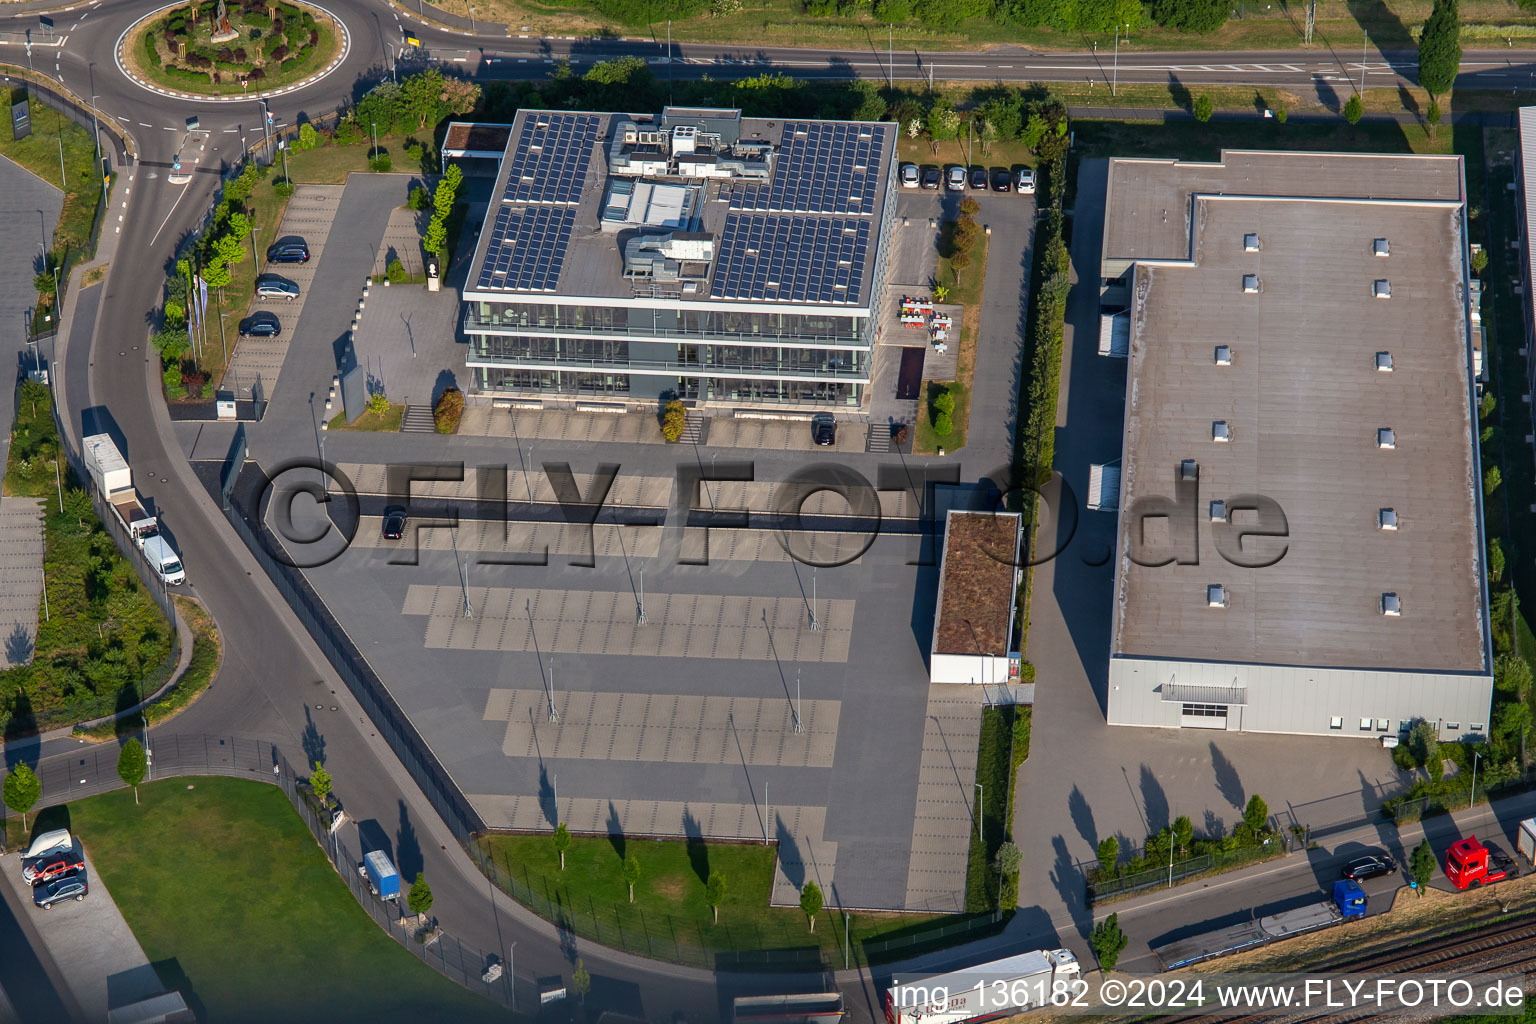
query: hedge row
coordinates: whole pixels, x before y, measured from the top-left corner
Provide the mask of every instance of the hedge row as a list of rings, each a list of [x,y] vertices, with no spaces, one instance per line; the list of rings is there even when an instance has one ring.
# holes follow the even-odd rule
[[[1066,301],[1070,283],[1070,260],[1065,237],[1065,218],[1061,207],[1065,189],[1066,162],[1063,156],[1044,163],[1048,207],[1037,235],[1036,281],[1030,313],[1029,368],[1023,401],[1024,419],[1019,445],[1020,468],[1024,480],[1043,484],[1050,479],[1053,463]]]

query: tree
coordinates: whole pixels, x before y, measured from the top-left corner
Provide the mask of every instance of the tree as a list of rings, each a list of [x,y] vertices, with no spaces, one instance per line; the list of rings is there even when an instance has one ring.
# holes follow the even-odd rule
[[[175,330],[182,328],[186,321],[186,308],[180,301],[165,301],[162,310],[162,319],[166,329]]]
[[[952,415],[940,412],[934,418],[933,423],[934,433],[940,437],[948,437],[953,431],[953,424]]]
[[[926,127],[936,155],[939,142],[956,140],[961,118],[947,99],[938,99],[928,111]]]
[[[1017,874],[1022,862],[1022,853],[1013,841],[1004,841],[998,848],[994,860],[995,866],[1001,876],[1007,877]]]
[[[1102,869],[1106,873],[1112,873],[1115,869],[1119,855],[1119,846],[1117,837],[1112,835],[1100,841],[1097,848],[1097,858]]]
[[[332,789],[333,779],[319,761],[315,761],[313,770],[310,776],[309,783],[315,797],[324,805]]]
[[[944,390],[934,396],[932,402],[934,409],[939,412],[953,414],[955,407],[955,399],[952,391]]]
[[[298,136],[299,145],[302,150],[309,150],[315,148],[319,142],[318,133],[312,123],[306,122],[301,125]]]
[[[250,235],[252,227],[249,217],[242,213],[231,213],[228,223],[230,234],[238,240],[243,241]]]
[[[1460,26],[1457,0],[1436,0],[1434,7],[1421,32],[1418,51],[1419,83],[1434,99],[1450,90],[1459,71],[1462,49],[1459,39]]]
[[[1256,834],[1262,832],[1267,826],[1269,815],[1267,804],[1260,795],[1254,794],[1249,800],[1243,813],[1243,822]]]
[[[565,868],[565,855],[571,844],[572,838],[567,826],[562,822],[557,825],[553,837],[553,841],[560,858],[560,867],[563,872]]]
[[[818,885],[813,881],[807,880],[802,887],[800,895],[800,906],[809,918],[810,930],[813,934],[816,915],[820,912],[824,904],[823,895]]]
[[[1512,700],[1499,705],[1495,712],[1493,726],[1495,734],[1501,737],[1507,746],[1514,748],[1521,744],[1531,728],[1532,716],[1529,706],[1522,701]]]
[[[1415,765],[1422,767],[1438,757],[1438,732],[1434,724],[1422,719],[1415,722],[1410,730],[1407,743]]]
[[[1420,896],[1430,882],[1438,865],[1432,848],[1428,839],[1424,839],[1414,850],[1410,857],[1410,872],[1415,882]]]
[[[26,826],[26,815],[39,799],[41,792],[40,780],[25,763],[18,762],[6,777],[3,787],[3,799],[6,807],[22,815],[24,830]]]
[[[1210,120],[1214,111],[1214,103],[1208,95],[1203,94],[1196,98],[1193,104],[1193,113],[1198,122],[1204,123]]]
[[[1495,537],[1489,540],[1488,561],[1488,573],[1493,582],[1498,583],[1505,571],[1506,565],[1506,557],[1502,543],[1499,538]]]
[[[440,69],[432,68],[404,79],[400,88],[400,108],[415,129],[423,129],[439,120],[443,106],[444,75]]]
[[[1118,914],[1112,913],[1094,928],[1090,937],[1090,943],[1102,970],[1106,973],[1113,971],[1120,954],[1128,944],[1128,939],[1118,925]]]
[[[446,225],[442,220],[434,217],[430,222],[424,235],[422,244],[424,250],[441,258],[443,257],[446,246]]]
[[[1485,393],[1478,406],[1478,414],[1480,420],[1486,419],[1492,415],[1496,408],[1496,398],[1491,390]]]
[[[1193,838],[1193,825],[1191,819],[1187,816],[1180,816],[1174,822],[1172,828],[1176,847],[1181,852],[1186,852],[1190,849]]]
[[[718,911],[725,898],[726,892],[726,878],[722,873],[715,871],[709,874],[705,887],[705,901],[712,909],[714,923],[718,923]]]
[[[152,346],[159,352],[163,364],[171,364],[177,362],[191,347],[190,337],[187,330],[183,328],[163,330],[155,333],[151,339]]]
[[[237,264],[242,262],[245,251],[245,247],[240,239],[232,234],[224,234],[215,239],[212,246],[214,258],[217,262],[224,264]]]
[[[632,855],[623,863],[623,876],[628,888],[629,902],[634,903],[634,888],[640,877],[641,869],[637,856]]]
[[[1344,106],[1343,115],[1348,123],[1352,125],[1358,124],[1363,115],[1363,101],[1358,93],[1351,96]]]
[[[967,218],[974,218],[980,211],[979,203],[974,197],[968,196],[963,198],[960,207],[960,212]]]
[[[469,113],[479,104],[482,93],[481,86],[465,80],[456,78],[446,78],[443,84],[441,98],[443,104],[452,113],[461,115]]]
[[[204,267],[201,275],[205,283],[212,288],[222,288],[228,286],[232,279],[231,273],[225,261],[221,260],[215,260]]]
[[[1471,259],[1471,266],[1474,272],[1480,274],[1487,268],[1489,261],[1487,250],[1479,246],[1472,254]]]
[[[1443,113],[1437,99],[1432,99],[1426,111],[1426,120],[1433,130],[1442,120]]]
[[[956,252],[951,256],[950,261],[951,268],[955,275],[957,282],[962,271],[967,270],[973,261],[969,252],[965,250],[961,250]]]
[[[591,975],[584,966],[583,958],[578,958],[572,976],[572,984],[582,1002],[590,991],[591,985]]]
[[[134,789],[135,803],[139,803],[138,786],[143,780],[147,772],[147,758],[144,748],[137,739],[130,739],[121,747],[117,768],[120,779]]]
[[[1226,0],[1154,0],[1151,6],[1152,19],[1164,27],[1186,32],[1207,33],[1219,28],[1228,20],[1230,8]]]
[[[407,893],[407,906],[414,915],[423,916],[429,911],[434,901],[434,897],[430,887],[425,878],[423,873],[418,872]]]
[[[686,426],[686,408],[680,400],[674,399],[667,403],[664,409],[661,427],[661,431],[665,440],[670,443],[675,443],[681,436]]]
[[[1285,104],[1282,103],[1277,106],[1274,111],[1276,121],[1280,124],[1286,123],[1288,116],[1288,110]]]
[[[1490,498],[1496,493],[1502,483],[1502,478],[1500,467],[1496,465],[1489,468],[1484,479],[1485,493]]]

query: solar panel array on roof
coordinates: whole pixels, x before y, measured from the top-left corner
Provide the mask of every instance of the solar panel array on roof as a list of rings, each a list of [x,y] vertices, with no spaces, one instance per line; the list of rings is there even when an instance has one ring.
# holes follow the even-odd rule
[[[597,138],[600,118],[594,115],[535,112],[526,114],[513,158],[503,199],[513,202],[546,203],[577,205],[586,180],[592,150]]]
[[[732,191],[731,208],[788,213],[872,214],[880,182],[881,159],[886,138],[893,129],[889,124],[790,121],[783,124],[778,163],[774,170],[772,184],[766,189]]]
[[[710,295],[717,299],[829,303],[858,303],[868,251],[870,220],[862,218],[812,218],[731,212],[727,215],[717,253]]]
[[[535,206],[519,211],[504,203],[497,214],[477,284],[479,288],[501,288],[524,291],[554,291],[566,252],[575,218],[574,210],[567,207]]]

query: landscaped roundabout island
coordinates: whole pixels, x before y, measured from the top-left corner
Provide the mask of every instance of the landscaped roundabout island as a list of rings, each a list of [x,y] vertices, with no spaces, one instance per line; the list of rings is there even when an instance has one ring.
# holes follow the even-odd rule
[[[169,90],[214,96],[265,93],[302,82],[332,66],[343,51],[344,29],[326,12],[309,4],[260,0],[206,0],[164,8],[143,19],[124,36],[120,57],[127,70],[143,83]]]

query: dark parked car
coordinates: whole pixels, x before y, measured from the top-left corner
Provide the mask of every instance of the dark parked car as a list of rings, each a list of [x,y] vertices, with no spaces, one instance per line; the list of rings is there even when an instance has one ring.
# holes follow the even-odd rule
[[[403,506],[392,505],[385,508],[382,524],[382,536],[389,540],[398,540],[402,538],[407,520],[407,512]]]
[[[275,338],[280,336],[282,330],[280,320],[272,313],[257,313],[242,322],[239,331],[240,336],[256,338]]]
[[[273,263],[305,263],[309,261],[310,255],[306,242],[298,239],[283,239],[270,246],[267,252],[267,261]]]
[[[88,882],[85,868],[82,866],[52,880],[36,885],[33,890],[34,905],[50,910],[54,903],[71,899],[78,901],[83,901],[88,893]]]
[[[29,861],[23,866],[23,880],[34,885],[60,876],[70,871],[84,866],[83,852],[77,840],[73,846],[56,848],[39,857]]]
[[[835,418],[830,414],[821,413],[814,416],[811,421],[811,432],[814,443],[819,446],[832,446],[835,442]]]
[[[941,172],[939,168],[935,166],[928,166],[923,168],[921,185],[923,189],[938,190],[941,184]]]
[[[1008,192],[1012,190],[1012,176],[1007,169],[1000,168],[993,171],[992,176],[992,187],[995,192]]]
[[[972,190],[986,191],[988,188],[988,173],[986,169],[982,167],[974,167],[970,173],[970,186]]]
[[[1395,868],[1395,863],[1392,858],[1384,854],[1372,854],[1353,859],[1343,867],[1341,874],[1343,878],[1359,881],[1391,873]]]

